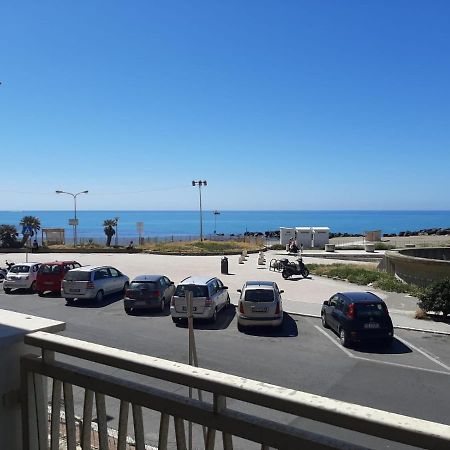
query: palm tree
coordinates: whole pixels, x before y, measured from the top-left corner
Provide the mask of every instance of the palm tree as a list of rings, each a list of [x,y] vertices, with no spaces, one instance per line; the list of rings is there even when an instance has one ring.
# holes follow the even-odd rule
[[[12,225],[2,224],[0,227],[0,247],[5,248],[13,248],[18,247],[18,243],[17,239],[18,233],[16,227]]]
[[[30,216],[24,216],[20,222],[20,226],[24,227],[25,226],[30,227],[33,231],[33,235],[37,237],[37,231],[40,230],[41,226],[40,220],[38,217]],[[28,235],[24,235],[22,239],[21,245],[23,246],[27,240],[28,239]]]
[[[114,236],[116,232],[115,232],[114,228],[116,225],[116,220],[114,219],[107,219],[103,221],[104,232],[107,237],[106,246],[110,247],[112,237]]]

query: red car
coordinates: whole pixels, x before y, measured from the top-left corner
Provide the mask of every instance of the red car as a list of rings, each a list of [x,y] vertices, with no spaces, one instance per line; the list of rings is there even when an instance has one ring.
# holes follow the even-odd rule
[[[44,292],[51,291],[60,294],[61,290],[61,284],[64,277],[67,272],[72,269],[81,267],[81,264],[75,261],[55,261],[53,262],[45,263],[41,265],[37,274],[36,285],[36,290],[39,296],[43,296]]]

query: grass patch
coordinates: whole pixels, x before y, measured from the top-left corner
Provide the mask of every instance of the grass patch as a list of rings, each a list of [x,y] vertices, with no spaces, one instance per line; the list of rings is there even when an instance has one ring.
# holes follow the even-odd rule
[[[142,248],[156,252],[180,254],[193,254],[216,255],[225,254],[240,253],[244,250],[249,251],[256,251],[261,249],[261,247],[251,243],[234,241],[227,241],[223,242],[217,241],[191,241],[189,242],[175,242],[157,243],[145,244]]]
[[[369,268],[346,264],[336,264],[326,265],[312,264],[307,266],[311,272],[319,276],[325,276],[342,280],[361,285],[366,285],[370,284],[374,287],[386,291],[391,292],[406,293],[418,297],[423,289],[415,285],[404,283],[394,277],[384,272]]]

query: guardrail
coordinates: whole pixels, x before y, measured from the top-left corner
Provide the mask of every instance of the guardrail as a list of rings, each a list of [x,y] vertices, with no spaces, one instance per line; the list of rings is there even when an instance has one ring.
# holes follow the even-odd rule
[[[60,449],[60,406],[63,399],[65,420],[65,437],[68,450],[75,450],[78,442],[83,450],[94,448],[92,441],[92,424],[94,400],[96,409],[99,449],[109,450],[105,395],[119,399],[117,449],[126,450],[127,446],[129,409],[131,405],[135,449],[145,450],[143,408],[160,413],[157,437],[158,450],[167,449],[176,444],[178,450],[187,448],[185,424],[189,421],[204,427],[204,448],[210,450],[220,443],[224,450],[233,449],[233,436],[257,443],[261,449],[364,449],[365,436],[374,436],[423,448],[450,449],[450,426],[365,407],[211,370],[201,368],[43,332],[35,332],[24,337],[26,344],[42,349],[42,357],[26,356],[21,357],[21,382],[23,437],[23,449]],[[246,413],[227,407],[227,399],[239,400],[247,410],[255,406],[269,408],[276,419],[283,412],[302,418],[363,433],[360,445],[337,439],[332,436],[312,432],[305,428],[285,424],[253,414]],[[188,396],[151,387],[151,383],[137,383],[138,374],[213,394],[211,401],[193,399]],[[74,405],[73,386],[84,388],[82,424],[77,433]],[[58,361],[56,355],[67,355],[91,363],[97,370],[83,368],[76,364]],[[45,376],[52,380],[50,426],[48,419],[46,383]],[[119,377],[106,374],[97,363],[125,371],[126,375]],[[173,442],[168,442],[171,417],[174,425]],[[216,433],[222,433],[222,442],[216,437]]]

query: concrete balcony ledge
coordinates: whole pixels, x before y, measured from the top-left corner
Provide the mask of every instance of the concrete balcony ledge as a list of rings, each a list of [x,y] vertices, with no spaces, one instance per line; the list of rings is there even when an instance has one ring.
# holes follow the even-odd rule
[[[51,333],[56,333],[64,330],[66,324],[62,322],[6,310],[0,310],[0,430],[0,449],[17,450],[22,448],[22,428],[20,398],[19,394],[21,385],[20,366],[20,360],[23,355],[28,354],[41,355],[41,350],[24,343],[24,338],[27,334],[39,331],[43,331]]]

